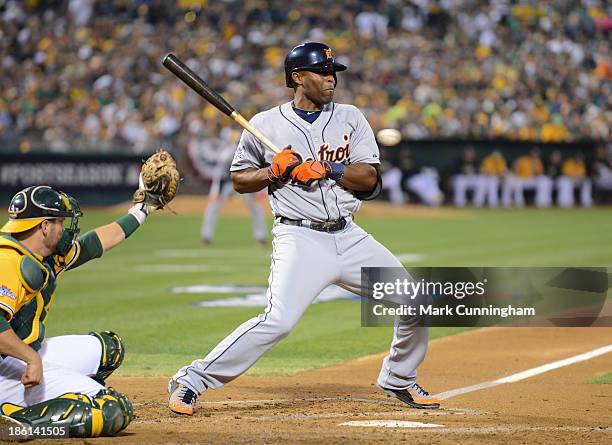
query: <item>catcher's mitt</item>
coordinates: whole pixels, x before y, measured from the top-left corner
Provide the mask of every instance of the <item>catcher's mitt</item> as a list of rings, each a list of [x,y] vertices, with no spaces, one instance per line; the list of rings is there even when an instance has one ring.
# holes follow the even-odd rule
[[[144,203],[156,209],[162,209],[173,199],[177,192],[180,179],[180,175],[176,167],[176,163],[172,156],[164,149],[160,149],[147,159],[142,166],[139,181],[139,189],[134,193],[133,200],[134,203]]]

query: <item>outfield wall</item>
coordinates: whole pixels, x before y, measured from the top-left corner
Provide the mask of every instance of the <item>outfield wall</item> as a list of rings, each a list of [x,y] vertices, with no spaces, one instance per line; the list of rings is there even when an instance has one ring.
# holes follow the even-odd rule
[[[79,201],[84,205],[108,205],[128,200],[137,186],[138,174],[142,160],[146,158],[148,154],[135,155],[91,153],[83,154],[77,152],[69,154],[59,154],[44,152],[19,153],[0,146],[0,203],[4,206],[17,191],[35,183],[51,185],[79,197]],[[540,148],[544,159],[551,150],[559,149],[564,157],[579,151],[583,153],[588,163],[597,144],[594,140],[574,143],[540,144],[536,142],[522,142],[503,140],[484,141],[480,140],[421,140],[417,141],[403,141],[395,147],[382,148],[388,161],[395,163],[400,150],[406,149],[410,150],[415,167],[426,166],[436,167],[440,173],[443,183],[452,172],[466,146],[471,145],[476,151],[479,160],[496,148],[502,152],[509,164],[516,158],[528,152],[535,146]],[[182,149],[169,147],[176,159],[184,179],[181,185],[181,193],[202,194],[208,192],[209,182],[197,178]]]
[[[472,146],[476,152],[477,159],[481,160],[494,150],[499,150],[503,154],[509,165],[517,158],[527,153],[535,147],[540,149],[543,161],[552,150],[559,150],[564,158],[577,152],[582,152],[587,162],[592,158],[594,150],[599,144],[595,141],[587,141],[572,143],[558,143],[544,144],[536,142],[521,142],[506,140],[450,140],[431,140],[403,141],[396,146],[384,149],[390,162],[395,163],[397,154],[401,149],[409,149],[416,166],[431,166],[437,168],[441,176],[448,176],[452,173],[466,146]]]

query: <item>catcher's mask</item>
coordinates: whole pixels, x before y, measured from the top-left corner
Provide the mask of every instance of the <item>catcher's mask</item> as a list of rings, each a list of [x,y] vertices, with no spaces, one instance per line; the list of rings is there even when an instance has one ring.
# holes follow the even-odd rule
[[[70,218],[68,227],[65,227],[56,249],[58,254],[66,255],[72,246],[80,230],[78,226],[79,219],[83,214],[75,199],[63,192],[54,189],[48,186],[31,186],[17,193],[12,199],[8,209],[9,221],[1,228],[0,232],[12,234],[24,232],[33,228],[40,224],[45,220],[61,218]]]

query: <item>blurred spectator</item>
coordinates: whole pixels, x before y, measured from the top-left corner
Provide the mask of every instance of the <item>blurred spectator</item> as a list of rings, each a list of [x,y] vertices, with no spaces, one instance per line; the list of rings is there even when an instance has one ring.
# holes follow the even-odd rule
[[[484,158],[481,165],[481,174],[482,182],[480,187],[478,187],[474,200],[477,207],[482,207],[486,201],[490,207],[494,208],[499,206],[499,190],[500,182],[507,173],[507,166],[506,161],[500,151],[496,150]]]
[[[417,168],[414,164],[409,149],[402,149],[399,154],[399,166],[402,172],[402,189],[410,195],[416,197],[418,203],[434,207],[441,205],[444,197],[439,186],[439,176],[437,170],[431,167],[427,167]]]
[[[609,203],[612,197],[612,145],[609,145],[608,150],[603,146],[598,147],[595,152],[595,156],[591,166],[591,174],[594,190],[594,194],[601,203]]]
[[[287,51],[301,41],[316,40],[330,43],[340,61],[349,65],[349,70],[338,77],[343,86],[336,100],[354,103],[364,111],[374,130],[391,127],[400,129],[406,138],[507,138],[519,140],[565,141],[592,139],[606,141],[612,137],[612,60],[610,56],[612,5],[602,0],[528,0],[517,2],[359,0],[302,2],[226,0],[222,2],[141,0],[107,2],[92,0],[0,1],[0,142],[37,149],[120,150],[140,152],[144,147],[168,142],[180,146],[187,144],[187,117],[193,113],[213,122],[212,133],[218,135],[223,127],[234,125],[191,92],[159,65],[161,60],[171,49],[248,117],[289,96],[283,85],[282,62]]]
[[[389,162],[386,158],[387,150],[380,150],[381,162],[380,166],[382,185],[382,190],[387,192],[390,202],[395,205],[401,205],[405,203],[404,192],[402,188],[402,183],[403,173],[400,167]]]
[[[540,207],[550,207],[552,204],[556,186],[558,187],[558,180],[561,175],[561,162],[562,158],[559,150],[552,150],[549,154],[544,165],[544,174],[542,178],[542,195],[540,205]]]
[[[558,192],[558,205],[563,208],[568,208],[574,206],[574,189],[579,190],[580,198],[580,202],[583,207],[590,207],[592,204],[592,185],[587,173],[583,154],[577,153],[564,161],[562,166],[561,173],[562,173],[557,182]]]
[[[509,207],[513,205],[517,207],[524,207],[525,203],[524,191],[531,190],[535,191],[535,204],[539,207],[545,207],[550,198],[546,196],[548,190],[547,185],[547,181],[543,174],[544,172],[543,165],[540,156],[540,150],[534,147],[529,154],[518,158],[514,163],[512,172],[507,176],[502,189],[502,206]]]
[[[364,10],[356,15],[355,20],[356,25],[361,36],[367,39],[373,38],[375,37],[383,39],[387,37],[387,26],[389,21],[388,17],[380,13],[376,12],[373,6],[369,4],[364,4]]]
[[[69,0],[68,9],[70,13],[75,26],[78,27],[86,26],[90,19],[93,11],[93,4],[94,0]]]
[[[410,192],[414,193],[418,198],[420,203],[432,207],[440,206],[443,202],[444,196],[439,187],[439,176],[437,170],[432,167],[422,167],[418,173],[407,178],[404,184],[405,188]]]
[[[475,200],[476,190],[482,188],[482,179],[479,174],[475,151],[473,147],[469,146],[464,149],[461,159],[458,162],[455,172],[456,172],[452,179],[454,195],[454,205],[458,207],[464,207],[467,201],[466,196],[468,191],[472,193],[473,200]]]

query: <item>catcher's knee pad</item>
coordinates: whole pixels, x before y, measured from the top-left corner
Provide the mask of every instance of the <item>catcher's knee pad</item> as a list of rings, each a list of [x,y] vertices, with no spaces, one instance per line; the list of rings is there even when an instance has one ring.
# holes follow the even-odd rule
[[[105,380],[122,364],[125,353],[125,349],[123,341],[119,335],[111,331],[103,331],[101,332],[91,332],[88,334],[94,336],[100,340],[102,347],[102,352],[100,362],[97,373],[93,378],[104,386]]]
[[[127,396],[109,387],[102,390],[94,396],[93,400],[94,406],[98,407],[102,412],[103,424],[102,435],[113,435],[127,427],[134,417],[133,406]]]
[[[59,397],[30,406],[24,407],[8,403],[3,404],[0,408],[0,412],[24,424],[34,427],[64,427],[67,431],[69,437],[85,437],[112,436],[127,427],[133,418],[133,409],[131,403],[126,396],[108,388],[101,391],[93,397],[76,393],[67,393]]]

